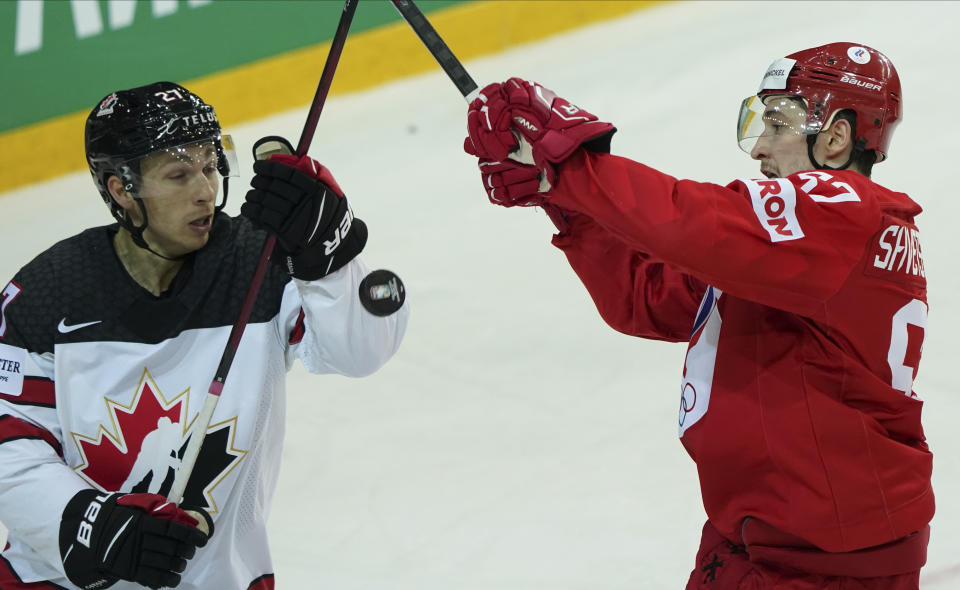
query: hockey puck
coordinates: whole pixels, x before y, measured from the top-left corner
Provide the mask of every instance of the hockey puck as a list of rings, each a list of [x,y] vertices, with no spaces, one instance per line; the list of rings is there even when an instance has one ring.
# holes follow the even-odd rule
[[[359,299],[364,308],[372,314],[378,316],[387,316],[395,312],[403,305],[405,298],[405,287],[400,278],[394,273],[388,270],[381,269],[370,272],[361,282],[359,289]]]

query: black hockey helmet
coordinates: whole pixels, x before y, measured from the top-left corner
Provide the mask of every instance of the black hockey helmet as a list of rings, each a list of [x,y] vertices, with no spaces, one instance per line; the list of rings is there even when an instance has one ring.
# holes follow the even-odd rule
[[[86,158],[95,183],[103,199],[116,219],[134,234],[135,240],[141,241],[146,222],[137,229],[110,195],[107,182],[110,176],[117,176],[124,183],[124,189],[137,198],[139,190],[140,160],[153,153],[202,141],[213,141],[217,152],[217,169],[224,178],[224,197],[217,210],[222,209],[227,200],[227,178],[236,167],[232,143],[229,136],[222,135],[221,128],[213,107],[185,88],[172,82],[157,82],[148,85],[114,92],[103,98],[88,116],[85,128],[85,144]]]

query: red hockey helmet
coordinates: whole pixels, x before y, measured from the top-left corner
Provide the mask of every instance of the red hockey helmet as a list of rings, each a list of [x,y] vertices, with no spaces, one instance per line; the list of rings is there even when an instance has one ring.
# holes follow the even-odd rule
[[[849,109],[857,113],[856,135],[864,150],[876,150],[878,162],[886,158],[891,137],[901,118],[901,86],[897,72],[890,60],[881,52],[866,46],[848,42],[838,42],[796,52],[773,62],[764,77],[757,95],[761,100],[770,95],[791,95],[803,98],[807,109],[804,134],[815,134],[829,126],[838,110]],[[745,140],[751,133],[746,130],[745,119],[742,113],[738,140]]]

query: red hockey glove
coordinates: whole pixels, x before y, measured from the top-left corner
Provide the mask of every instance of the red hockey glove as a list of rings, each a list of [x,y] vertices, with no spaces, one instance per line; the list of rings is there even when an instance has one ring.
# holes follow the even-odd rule
[[[142,493],[132,494],[106,493],[91,489],[78,492],[66,506],[61,519],[59,542],[63,566],[68,579],[81,588],[105,588],[120,580],[132,581],[151,588],[174,587],[178,585],[188,560],[193,557],[197,548],[206,545],[209,535],[197,528],[200,521],[159,495]],[[212,520],[201,508],[192,508],[190,512],[202,515],[212,534]]]
[[[599,121],[596,116],[570,103],[539,84],[518,78],[511,78],[502,84],[489,84],[470,105],[468,112],[468,135],[464,146],[465,152],[488,160],[501,161],[507,158],[536,166],[550,186],[556,185],[556,176],[553,164],[562,162],[581,146],[596,152],[609,152],[611,135],[617,130],[612,124]]]
[[[251,181],[252,188],[247,194],[240,212],[257,226],[275,234],[278,242],[272,260],[296,278],[307,280],[318,279],[340,268],[359,254],[365,245],[367,237],[367,229],[363,221],[355,218],[342,191],[329,170],[308,156],[278,154],[254,163],[255,175]]]
[[[509,159],[498,161],[493,161],[481,159],[478,164],[483,184],[491,203],[506,207],[543,205],[546,196],[541,193],[542,183],[540,173],[535,166],[519,163]]]

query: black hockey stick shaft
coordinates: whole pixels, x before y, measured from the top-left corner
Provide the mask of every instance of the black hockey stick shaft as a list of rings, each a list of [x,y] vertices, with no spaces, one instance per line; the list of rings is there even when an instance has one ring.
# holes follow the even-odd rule
[[[303,156],[308,152],[344,46],[359,0],[346,0],[337,29],[332,42],[317,89],[295,152],[297,156]],[[276,237],[270,233],[265,243],[239,317],[232,330],[212,384],[218,384],[222,387],[230,368],[265,273],[269,259],[275,246]]]
[[[358,0],[346,0],[336,32],[334,36],[314,98],[296,150],[296,155],[301,156],[306,154],[310,146],[326,99],[358,4]],[[232,330],[210,389],[216,384],[221,388],[227,376],[254,303],[276,240],[274,235],[270,234],[265,244],[239,316]]]
[[[311,143],[341,55],[359,0],[346,0],[327,58],[309,113],[296,149],[296,156],[306,155]]]
[[[454,84],[469,104],[479,92],[478,87],[476,83],[436,31],[422,12],[412,0],[390,0],[403,17]]]
[[[192,434],[178,470],[168,499],[177,503],[181,501],[201,447],[208,426],[234,359],[265,275],[266,269],[276,243],[276,236],[270,233],[265,241],[238,318],[232,328],[214,377],[210,384],[203,408],[191,430]],[[304,156],[309,149],[343,49],[359,0],[345,0],[344,6],[305,125],[296,149],[296,156]]]

